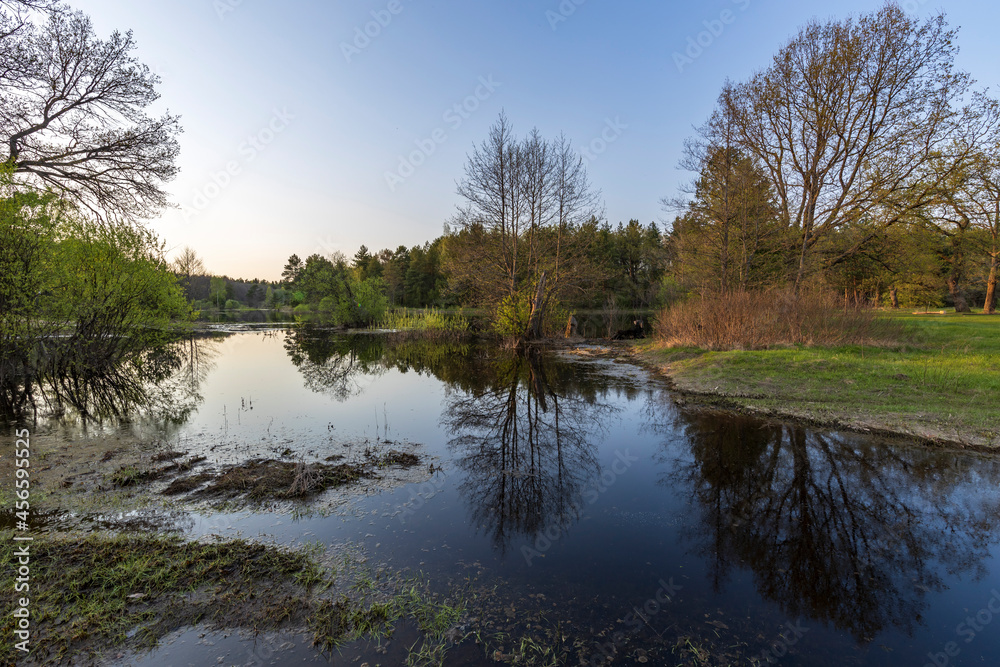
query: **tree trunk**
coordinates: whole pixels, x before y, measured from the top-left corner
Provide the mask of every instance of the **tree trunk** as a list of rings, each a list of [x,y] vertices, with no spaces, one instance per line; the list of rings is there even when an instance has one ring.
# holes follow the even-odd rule
[[[956,313],[965,313],[972,312],[960,283],[960,276],[954,271],[948,278],[947,284],[955,309]]]
[[[947,279],[947,284],[955,309],[956,313],[969,313],[971,309],[966,298],[964,286],[965,279],[964,272],[965,267],[964,246],[964,239],[965,227],[961,227],[951,240],[953,253],[951,260],[951,270]]]
[[[526,340],[536,339],[541,337],[541,326],[544,314],[544,295],[546,280],[546,272],[542,272],[539,281],[525,337]]]
[[[565,333],[565,338],[575,338],[578,334],[578,323],[575,317],[571,314],[568,318]]]
[[[996,311],[996,303],[997,297],[996,290],[998,279],[998,263],[1000,263],[1000,254],[994,253],[991,257],[991,263],[989,276],[987,280],[987,289],[984,307],[984,313],[993,315]]]

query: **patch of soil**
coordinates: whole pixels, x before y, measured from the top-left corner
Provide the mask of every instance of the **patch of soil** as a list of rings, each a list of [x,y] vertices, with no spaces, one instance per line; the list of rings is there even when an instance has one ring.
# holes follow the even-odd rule
[[[194,466],[207,460],[206,456],[196,456],[186,461],[179,461],[162,469],[164,473],[171,472],[183,472],[190,471]]]
[[[253,500],[305,498],[322,492],[329,488],[355,481],[367,475],[364,467],[356,464],[341,464],[334,466],[318,463],[295,463],[283,461],[255,459],[226,469],[207,486],[195,495],[205,497],[232,497],[244,495]]]
[[[233,498],[242,496],[252,501],[306,499],[330,489],[346,485],[367,478],[376,478],[377,469],[393,466],[408,468],[418,465],[421,459],[413,453],[392,450],[382,455],[371,453],[361,462],[337,463],[339,464],[294,462],[264,459],[255,459],[225,468],[218,475],[204,473],[191,477],[182,477],[174,480],[162,493],[166,495],[175,495],[198,489],[192,496],[200,498]]]
[[[420,464],[420,460],[418,456],[412,453],[393,450],[380,458],[379,463],[384,466],[391,465],[395,465],[407,468]]]
[[[125,488],[154,481],[162,476],[163,471],[154,469],[145,469],[130,465],[124,465],[119,468],[108,477],[113,486],[120,488]]]
[[[167,451],[156,454],[152,458],[152,462],[159,462],[172,461],[185,455],[184,452],[171,451]]]
[[[191,492],[206,482],[214,478],[213,474],[207,473],[203,473],[197,475],[175,479],[161,492],[164,495],[171,496]]]

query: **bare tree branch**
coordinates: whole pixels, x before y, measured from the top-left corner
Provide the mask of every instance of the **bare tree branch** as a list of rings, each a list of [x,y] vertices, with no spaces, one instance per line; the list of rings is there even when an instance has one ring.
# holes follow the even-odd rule
[[[162,185],[177,174],[179,118],[168,113],[155,119],[144,112],[158,97],[159,78],[133,56],[136,45],[131,33],[114,32],[106,41],[96,37],[89,18],[80,12],[52,11],[45,22],[37,27],[21,15],[7,11],[12,0],[2,3],[3,23],[18,28],[1,42],[3,57],[0,61],[0,140],[0,161],[11,167],[19,181],[59,192],[99,217],[130,220],[150,217],[168,204]],[[34,8],[51,8],[51,3],[38,0],[16,3]],[[8,65],[9,55],[18,65]]]

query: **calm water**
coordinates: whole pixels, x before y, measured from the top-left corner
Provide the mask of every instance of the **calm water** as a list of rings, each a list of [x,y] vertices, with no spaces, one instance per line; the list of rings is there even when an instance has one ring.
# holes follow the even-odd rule
[[[283,542],[359,542],[373,560],[421,572],[443,589],[469,575],[497,585],[496,609],[512,607],[511,628],[533,613],[569,625],[588,655],[618,654],[614,664],[638,664],[639,649],[649,651],[649,664],[676,664],[669,649],[682,638],[725,651],[733,664],[842,665],[1000,665],[1000,597],[1000,459],[677,407],[669,391],[633,367],[583,355],[549,353],[526,359],[475,346],[389,345],[378,335],[345,336],[317,330],[240,331],[178,345],[155,408],[124,426],[111,419],[88,430],[128,429],[223,464],[290,450],[317,461],[376,438],[409,443],[443,469],[424,481],[364,495],[330,516],[294,520],[288,513],[192,514],[179,523],[191,536],[211,532],[265,536]],[[132,661],[140,665],[215,664],[328,664],[300,637],[281,637],[263,659],[252,657],[261,648],[232,634],[181,632],[160,651]],[[355,664],[355,657],[395,665],[409,631],[404,626],[383,656],[360,644],[333,658],[336,664]],[[452,650],[450,664],[496,664],[468,646]],[[46,424],[45,430],[78,433],[82,423],[69,413]]]

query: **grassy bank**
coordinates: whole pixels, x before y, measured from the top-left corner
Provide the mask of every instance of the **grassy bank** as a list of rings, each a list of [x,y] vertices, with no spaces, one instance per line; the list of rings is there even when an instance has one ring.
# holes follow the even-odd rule
[[[681,391],[754,412],[793,417],[856,429],[889,431],[935,441],[945,441],[980,447],[1000,448],[1000,411],[997,401],[1000,396],[1000,316],[951,314],[943,315],[889,315],[905,327],[899,344],[883,346],[785,346],[762,350],[708,351],[649,342],[635,348],[640,359],[666,373]]]

